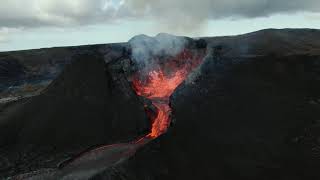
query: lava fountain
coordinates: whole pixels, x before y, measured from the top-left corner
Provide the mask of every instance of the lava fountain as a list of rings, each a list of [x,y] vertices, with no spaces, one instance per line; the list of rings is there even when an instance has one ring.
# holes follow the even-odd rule
[[[203,56],[199,53],[194,53],[190,50],[185,49],[174,57],[168,59],[163,63],[159,64],[145,74],[141,74],[147,72],[144,70],[139,71],[134,75],[133,82],[133,87],[137,94],[151,100],[153,106],[157,109],[156,116],[149,116],[152,122],[151,132],[145,137],[149,138],[154,139],[166,132],[169,126],[171,121],[170,117],[171,113],[171,108],[169,104],[169,99],[179,85],[185,80],[192,70],[198,66],[202,62]]]

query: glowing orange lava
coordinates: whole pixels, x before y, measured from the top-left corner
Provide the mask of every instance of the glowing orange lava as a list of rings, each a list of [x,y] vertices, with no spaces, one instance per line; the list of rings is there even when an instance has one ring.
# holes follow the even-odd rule
[[[134,78],[133,82],[133,86],[137,94],[144,97],[150,99],[157,110],[157,114],[152,121],[152,126],[151,131],[146,137],[155,138],[166,132],[170,124],[170,119],[171,109],[169,105],[169,99],[175,90],[187,77],[192,70],[200,64],[203,57],[198,55],[193,55],[191,51],[185,50],[179,54],[175,57],[167,60],[165,62],[151,70],[147,75],[141,75],[139,71]]]
[[[186,72],[184,71],[178,71],[169,77],[164,74],[164,72],[159,69],[160,70],[155,70],[150,72],[149,75],[147,82],[136,81],[134,82],[134,86],[137,91],[138,95],[146,97],[150,99],[161,98],[159,99],[169,98],[171,94],[172,94],[179,84],[181,84],[184,80],[186,76]]]
[[[170,124],[170,118],[169,118],[171,111],[171,109],[169,105],[165,103],[153,103],[153,104],[158,110],[157,116],[156,117],[153,121],[152,128],[150,134],[147,136],[153,138],[157,137],[166,132],[166,131]]]

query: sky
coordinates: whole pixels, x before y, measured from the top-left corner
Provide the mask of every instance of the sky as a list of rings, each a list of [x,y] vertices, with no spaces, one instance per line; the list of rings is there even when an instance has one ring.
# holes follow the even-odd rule
[[[134,36],[140,34],[144,34],[152,36],[162,32],[193,37],[234,35],[246,33],[268,28],[311,28],[320,29],[320,0],[314,0],[203,0],[92,0],[1,0],[0,13],[0,51],[8,51],[63,46],[70,46],[92,44],[99,44],[119,42],[125,42]]]

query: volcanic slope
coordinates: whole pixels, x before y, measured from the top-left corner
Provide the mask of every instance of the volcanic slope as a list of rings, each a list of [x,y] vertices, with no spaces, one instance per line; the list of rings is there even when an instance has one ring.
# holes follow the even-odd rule
[[[129,141],[149,132],[150,123],[145,113],[143,105],[135,94],[127,80],[119,73],[114,75],[114,73],[122,70],[119,65],[110,63],[106,65],[102,55],[83,54],[74,59],[73,63],[67,66],[57,79],[52,82],[42,94],[17,104],[6,117],[1,119],[0,128],[1,157],[4,157],[7,163],[3,164],[3,169],[11,169],[11,174],[18,174],[48,167],[55,167],[59,162],[69,157],[72,157],[89,148],[95,146]]]

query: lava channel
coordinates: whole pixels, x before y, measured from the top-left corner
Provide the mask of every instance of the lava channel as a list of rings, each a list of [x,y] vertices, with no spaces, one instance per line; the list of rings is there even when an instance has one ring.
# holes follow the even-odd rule
[[[151,70],[145,76],[145,70],[141,70],[134,75],[133,86],[134,89],[139,96],[142,96],[150,100],[157,111],[155,116],[148,116],[151,120],[152,124],[151,131],[146,137],[147,138],[155,139],[162,134],[165,133],[170,125],[171,108],[169,102],[170,97],[174,92],[179,85],[185,80],[192,70],[198,66],[203,58],[203,56],[197,53],[193,54],[190,50],[184,50],[176,56],[172,58],[167,60],[163,63],[161,65],[157,66]]]

